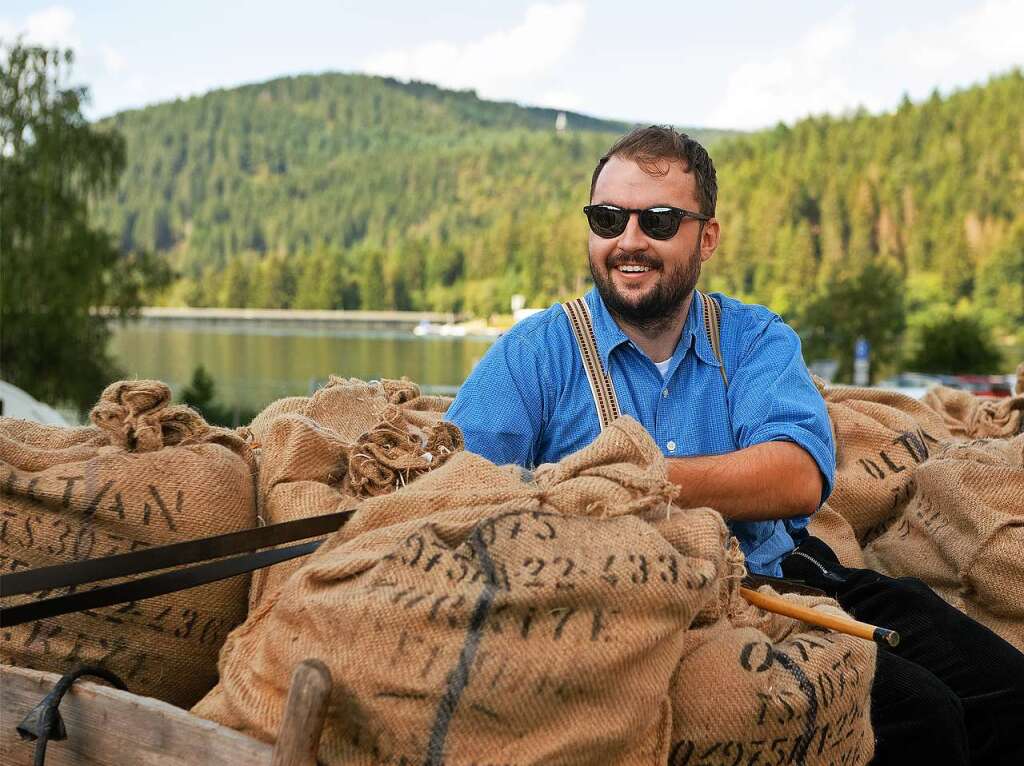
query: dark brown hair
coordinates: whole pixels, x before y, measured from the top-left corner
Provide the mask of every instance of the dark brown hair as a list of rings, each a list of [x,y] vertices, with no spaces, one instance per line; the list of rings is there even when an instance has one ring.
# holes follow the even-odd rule
[[[684,133],[678,132],[670,127],[653,125],[645,128],[637,128],[621,138],[600,158],[593,173],[590,192],[592,200],[597,180],[607,161],[614,156],[635,161],[643,170],[651,175],[664,175],[666,171],[658,168],[658,160],[681,161],[686,172],[692,172],[695,178],[700,210],[705,215],[714,216],[717,198],[717,184],[716,173],[712,160],[702,145]]]

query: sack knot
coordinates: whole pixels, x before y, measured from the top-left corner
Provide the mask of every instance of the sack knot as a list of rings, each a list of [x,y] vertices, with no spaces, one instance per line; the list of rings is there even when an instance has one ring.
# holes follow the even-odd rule
[[[171,391],[163,382],[150,380],[118,381],[106,387],[97,404],[90,413],[91,421],[110,435],[112,445],[130,452],[152,452],[166,446],[176,445],[207,432],[209,427],[198,413],[184,405],[170,405]]]

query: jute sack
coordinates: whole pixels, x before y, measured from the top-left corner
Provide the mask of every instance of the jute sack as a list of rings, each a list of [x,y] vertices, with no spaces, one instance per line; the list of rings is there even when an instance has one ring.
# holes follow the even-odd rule
[[[301,415],[288,415],[275,419],[263,441],[259,489],[264,520],[271,524],[326,514],[353,507],[363,498],[386,494],[441,466],[452,455],[463,448],[462,436],[456,427],[439,419],[426,429],[410,425],[398,407],[388,406],[374,427],[350,443],[335,431]],[[294,560],[263,569],[254,574],[250,596],[250,608],[255,608],[266,594],[274,590],[301,565],[302,561]]]
[[[668,757],[672,712],[668,693],[687,626],[716,595],[727,530],[719,515],[707,509],[687,515],[691,544],[685,557],[644,518],[666,518],[674,489],[665,479],[664,461],[656,445],[637,422],[622,417],[586,449],[529,476],[512,466],[498,467],[475,455],[459,451],[444,465],[392,494],[363,500],[356,515],[232,633],[221,654],[219,684],[193,712],[270,741],[280,724],[290,673],[300,660],[316,656],[329,666],[335,685],[318,756],[326,764],[435,763],[664,764]]]
[[[126,381],[109,385],[90,415],[97,429],[46,429],[10,419],[0,419],[0,560],[8,571],[66,563],[249,528],[255,524],[255,466],[250,449],[233,432],[208,426],[191,408],[170,405],[170,389],[157,381]],[[1,631],[0,658],[4,663],[63,673],[78,661],[104,665],[122,678],[131,691],[183,706],[194,704],[216,681],[216,657],[225,636],[245,617],[247,578],[240,577],[165,596],[37,621]]]
[[[716,684],[681,695],[671,679],[692,625],[723,624],[727,612],[760,629],[772,621],[761,612],[735,606],[742,556],[735,545],[726,550],[727,530],[719,514],[709,509],[672,510],[663,459],[651,438],[633,421],[622,417],[589,448],[539,470],[524,484],[518,468],[498,467],[474,455],[458,452],[446,465],[393,494],[364,501],[355,517],[230,636],[221,656],[221,682],[193,712],[270,740],[279,724],[291,668],[308,655],[328,663],[337,684],[319,755],[323,763],[667,763],[673,718],[680,720],[682,736],[698,737],[685,711],[695,703],[717,710]],[[819,695],[818,725],[859,741],[866,719]],[[756,685],[745,686],[748,729],[799,738],[799,722],[764,723]],[[852,661],[870,687],[871,663],[833,653],[830,673]],[[785,692],[770,703],[773,714],[787,710]],[[849,699],[867,698],[860,687]],[[713,725],[698,736],[714,737]]]
[[[917,576],[971,616],[1024,651],[1024,457],[1024,434],[1011,439],[989,439],[948,445],[917,469],[917,491],[899,523],[871,543],[864,552],[869,564],[892,576]]]
[[[716,620],[699,620],[686,634],[683,655],[672,685],[673,721],[673,745],[668,763],[672,766],[726,766],[762,763],[795,763],[807,766],[860,765],[869,763],[874,753],[874,740],[870,717],[870,696],[876,661],[876,646],[870,642],[825,630],[760,610],[733,598],[727,612]],[[842,616],[842,609],[831,599],[787,594],[786,599]],[[766,585],[760,590],[773,593]]]
[[[416,384],[406,381],[385,381],[374,383],[332,377],[327,385],[310,398],[302,398],[299,406],[269,407],[249,427],[258,430],[261,455],[259,494],[262,522],[273,524],[324,514],[352,506],[361,498],[386,494],[437,467],[464,444],[457,428],[441,419],[452,399],[445,397],[422,397]],[[301,561],[289,561],[255,572],[250,593],[250,608],[254,608],[266,593],[274,589],[301,565]]]
[[[949,432],[956,437],[969,439],[995,437],[1004,438],[1024,433],[1024,395],[1019,394],[1012,397],[996,399],[975,396],[970,392],[937,385],[926,393],[921,402],[940,414]]]
[[[0,435],[8,437],[27,445],[40,447],[50,450],[57,450],[80,446],[106,446],[109,442],[109,436],[102,429],[90,426],[84,427],[69,427],[41,424],[9,417],[0,417]]]
[[[828,505],[848,521],[861,545],[877,534],[899,515],[913,491],[913,481],[917,466],[926,459],[935,445],[950,440],[951,436],[940,415],[915,399],[897,392],[876,389],[838,386],[824,388],[822,392],[834,430],[836,446],[836,472],[834,488]]]
[[[862,568],[866,566],[862,550],[853,528],[843,515],[826,503],[813,514],[808,525],[808,533],[823,540],[835,553],[841,564],[847,567]]]
[[[453,399],[449,397],[421,395],[418,385],[406,379],[365,382],[356,378],[347,379],[331,375],[327,384],[308,397],[288,397],[273,402],[257,415],[247,427],[239,429],[254,446],[262,446],[275,419],[290,414],[303,415],[334,431],[344,440],[353,441],[380,422],[385,409],[390,405],[399,406],[414,425],[429,424],[440,419]]]

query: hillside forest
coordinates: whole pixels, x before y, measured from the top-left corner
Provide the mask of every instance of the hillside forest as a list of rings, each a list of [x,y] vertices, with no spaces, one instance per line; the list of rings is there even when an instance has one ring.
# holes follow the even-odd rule
[[[125,252],[140,250],[164,254],[179,277],[161,302],[196,306],[443,310],[479,317],[508,310],[510,295],[521,293],[536,307],[580,292],[587,287],[585,205],[594,161],[629,126],[568,113],[564,132],[554,130],[557,112],[482,101],[475,94],[358,75],[333,74],[285,78],[119,114],[100,125],[125,136],[127,163],[116,192],[101,199],[95,212]],[[766,304],[797,325],[814,352],[826,354],[864,334],[890,363],[913,353],[912,331],[961,316],[1012,344],[1024,319],[1024,75],[1018,70],[948,96],[903,103],[893,113],[814,117],[753,134],[695,132],[711,149],[719,174],[723,240],[717,256],[706,266],[702,286]],[[845,329],[834,327],[834,313],[856,314],[861,323]]]
[[[577,114],[481,100],[473,93],[361,75],[329,74],[288,77],[121,113],[95,124],[81,115],[89,87],[75,84],[71,52],[28,48],[15,43],[0,46],[0,252],[3,262],[0,338],[0,376],[49,401],[87,404],[116,373],[108,351],[110,311],[128,317],[143,304],[326,309],[430,309],[479,318],[507,312],[514,294],[540,307],[588,289],[583,212],[594,162],[630,125]],[[701,287],[769,305],[801,332],[806,359],[837,359],[836,380],[850,380],[853,343],[862,336],[871,342],[873,377],[900,369],[939,372],[1005,372],[1019,361],[1024,338],[1024,73],[1017,69],[972,87],[914,104],[905,99],[892,113],[816,117],[754,133],[688,129],[710,148],[718,169],[722,244],[704,270]]]

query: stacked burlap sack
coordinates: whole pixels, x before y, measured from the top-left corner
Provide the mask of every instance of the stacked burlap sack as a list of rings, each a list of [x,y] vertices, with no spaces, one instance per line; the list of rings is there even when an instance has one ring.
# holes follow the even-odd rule
[[[1024,650],[1024,569],[1021,558],[1024,542],[1024,398],[981,399],[966,392],[936,387],[920,402],[900,393],[852,387],[822,387],[836,436],[837,468],[835,488],[827,504],[812,519],[809,530],[830,544],[846,566],[868,566],[889,575],[919,577],[952,604]]]
[[[220,682],[192,712],[272,742],[280,725],[291,673],[299,662],[315,656],[327,665],[335,682],[318,756],[324,764],[431,763],[614,764],[793,762],[866,764],[874,751],[868,707],[876,650],[870,642],[827,632],[747,606],[737,595],[743,560],[721,517],[710,509],[673,509],[674,487],[666,480],[664,459],[650,436],[632,419],[620,418],[590,447],[531,474],[461,451],[410,484],[388,494],[362,497],[352,518],[260,603],[229,637],[220,656]],[[264,466],[270,463],[271,442],[298,444],[297,435],[316,444],[322,436],[298,428],[302,421],[279,415],[264,435]],[[340,495],[315,507],[327,513],[348,504]],[[788,597],[837,611],[834,601]]]
[[[276,401],[256,417],[243,433],[260,451],[259,497],[262,523],[275,524],[352,508],[363,498],[388,494],[443,464],[453,454],[464,447],[459,429],[441,419],[451,401],[449,397],[424,396],[410,380],[386,380],[368,383],[357,379],[332,378],[311,397],[294,397]],[[249,606],[255,608],[265,594],[277,588],[302,562],[295,559],[254,573]]]
[[[95,427],[69,428],[46,426],[0,417],[0,566],[8,572],[100,557],[253,527],[256,518],[255,461],[250,447],[234,432],[210,426],[189,407],[170,405],[170,390],[161,382],[140,380],[109,385],[90,415]],[[245,618],[248,577],[237,577],[179,593],[32,622],[0,631],[0,662],[61,673],[79,662],[104,665],[122,678],[131,691],[183,706],[195,704],[216,682],[216,660],[225,636]],[[38,597],[62,595],[64,588]]]

